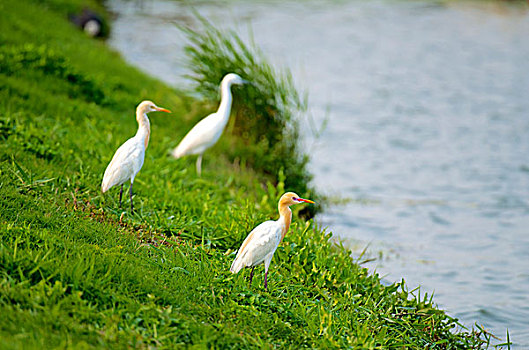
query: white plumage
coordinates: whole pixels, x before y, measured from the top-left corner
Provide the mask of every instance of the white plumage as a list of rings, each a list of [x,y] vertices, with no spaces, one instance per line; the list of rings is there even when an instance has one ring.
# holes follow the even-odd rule
[[[233,273],[237,273],[244,267],[253,267],[263,263],[265,264],[265,270],[267,270],[274,254],[282,239],[281,234],[284,229],[285,223],[281,218],[276,221],[265,221],[253,229],[242,244],[235,259],[232,264],[230,270]]]
[[[115,185],[121,185],[129,179],[132,183],[136,174],[141,170],[144,162],[145,149],[142,145],[142,142],[136,137],[132,137],[119,147],[105,171],[101,188],[103,193]]]
[[[179,144],[171,153],[173,157],[178,158],[188,155],[198,155],[196,166],[199,176],[201,172],[201,165],[203,153],[217,142],[221,135],[229,119],[232,102],[232,96],[230,88],[233,84],[243,84],[248,83],[235,73],[229,73],[222,79],[221,86],[221,102],[217,111],[209,115],[196,124],[185,136]]]
[[[303,202],[310,203],[314,203],[313,201],[301,198],[296,194],[292,192],[287,192],[281,196],[278,205],[280,216],[277,221],[265,221],[254,228],[246,238],[239,249],[233,262],[230,268],[231,273],[237,273],[244,267],[251,267],[250,282],[251,283],[255,266],[264,263],[265,272],[264,287],[267,288],[267,279],[268,269],[274,254],[277,248],[288,231],[291,222],[292,214],[289,206]]]
[[[156,106],[152,101],[143,101],[138,106],[136,110],[136,117],[138,124],[138,130],[135,136],[129,139],[119,147],[105,171],[102,182],[101,189],[103,194],[112,187],[116,185],[121,185],[119,201],[121,207],[122,194],[123,190],[123,184],[130,179],[131,183],[129,193],[130,193],[131,211],[134,211],[132,199],[132,188],[135,177],[142,167],[144,162],[145,153],[150,137],[150,123],[146,113],[154,111],[170,112],[169,110]]]

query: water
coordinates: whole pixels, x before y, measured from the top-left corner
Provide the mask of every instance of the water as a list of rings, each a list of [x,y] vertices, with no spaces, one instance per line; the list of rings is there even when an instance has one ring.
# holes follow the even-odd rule
[[[310,115],[317,126],[327,119],[327,126],[319,139],[313,137],[307,117],[302,121],[316,186],[320,192],[352,199],[345,205],[329,208],[317,218],[339,238],[351,243],[356,255],[368,245],[369,255],[380,257],[369,265],[391,282],[404,278],[410,288],[420,285],[423,292],[433,293],[439,306],[468,326],[477,322],[504,339],[507,328],[516,347],[529,348],[529,14],[522,9],[509,7],[503,3],[459,3],[372,1],[348,1],[218,2],[196,2],[196,10],[222,27],[235,28],[246,38],[250,27],[257,44],[276,65],[290,67],[300,87],[309,89]],[[172,85],[186,85],[183,49],[186,40],[173,23],[197,24],[188,5],[179,2],[155,0],[140,2],[109,1],[109,6],[117,14],[110,43],[129,61]]]

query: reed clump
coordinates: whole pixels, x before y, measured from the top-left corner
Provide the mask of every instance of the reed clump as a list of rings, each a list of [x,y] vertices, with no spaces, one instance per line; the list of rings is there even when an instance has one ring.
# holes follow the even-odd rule
[[[235,31],[223,31],[216,28],[212,23],[197,15],[200,26],[199,30],[182,28],[189,41],[185,49],[189,60],[188,66],[192,72],[190,78],[196,82],[196,91],[212,101],[218,101],[219,83],[224,75],[234,71],[252,84],[235,90],[234,107],[235,118],[230,128],[233,136],[229,153],[231,159],[241,159],[257,171],[268,175],[277,183],[281,172],[285,174],[286,187],[294,189],[304,195],[310,195],[310,185],[311,175],[307,168],[308,156],[302,151],[298,117],[307,109],[306,94],[299,94],[289,71],[275,69],[260,49],[254,45],[246,44]]]

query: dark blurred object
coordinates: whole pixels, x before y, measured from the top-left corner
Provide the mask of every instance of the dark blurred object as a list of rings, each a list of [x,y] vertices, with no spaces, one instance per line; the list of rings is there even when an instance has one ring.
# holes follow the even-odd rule
[[[108,26],[102,16],[91,10],[86,8],[84,8],[80,14],[74,15],[69,16],[70,21],[80,28],[91,37],[106,37],[108,33]]]

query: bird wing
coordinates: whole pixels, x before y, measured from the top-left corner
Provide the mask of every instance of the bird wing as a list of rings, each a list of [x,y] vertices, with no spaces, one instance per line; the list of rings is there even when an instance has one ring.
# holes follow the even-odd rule
[[[102,192],[106,192],[110,188],[116,185],[120,185],[137,174],[143,165],[144,157],[144,151],[139,141],[134,137],[128,140],[119,147],[105,171],[102,183]]]
[[[266,256],[274,253],[278,246],[281,240],[281,225],[276,221],[267,221],[262,223],[253,229],[242,244],[232,265],[230,271],[234,273],[238,272],[243,266],[255,266],[263,262]]]
[[[212,113],[197,123],[185,136],[178,146],[173,150],[172,155],[176,158],[192,154],[198,154],[202,153],[216,142],[222,133],[223,129],[222,125],[219,125],[219,121],[216,113]]]

